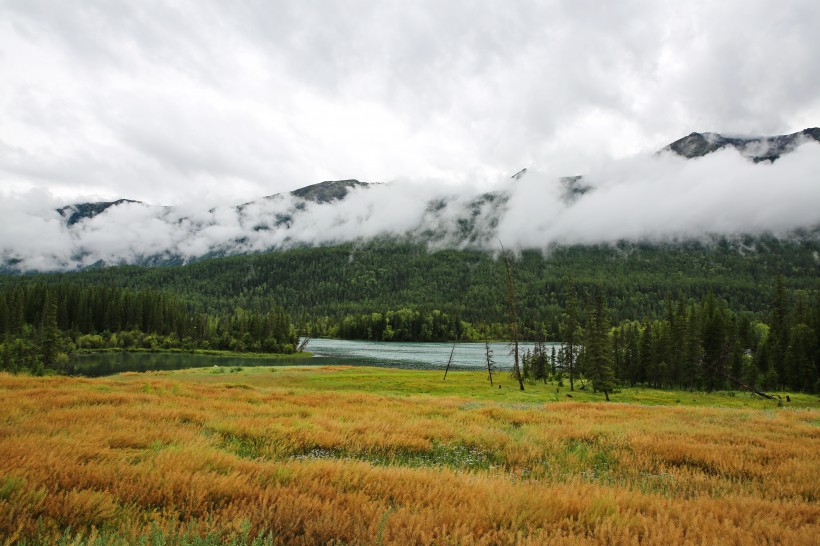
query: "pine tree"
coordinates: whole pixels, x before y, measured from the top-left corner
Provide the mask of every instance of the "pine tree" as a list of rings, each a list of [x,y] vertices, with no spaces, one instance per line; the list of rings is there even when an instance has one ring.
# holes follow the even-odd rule
[[[525,391],[521,370],[519,364],[520,359],[519,354],[520,326],[516,291],[511,266],[505,253],[503,256],[506,274],[506,292],[509,318],[510,320],[511,345],[511,352],[513,356],[513,373],[518,381],[520,390]]]
[[[811,357],[817,342],[814,331],[808,325],[801,323],[791,327],[789,345],[786,354],[785,361],[789,379],[788,387],[797,390],[812,390],[817,381],[817,368]]]
[[[711,391],[722,387],[725,382],[724,378],[728,372],[727,367],[728,353],[726,317],[723,310],[717,303],[711,290],[704,301],[702,340],[703,345],[702,370],[706,390]]]
[[[771,364],[777,375],[779,387],[785,385],[786,381],[786,375],[785,360],[788,343],[789,334],[788,313],[788,302],[781,275],[779,273],[776,277],[774,289],[774,296],[770,308],[770,329],[769,340],[770,358]]]
[[[814,302],[810,314],[810,325],[814,332],[815,343],[811,355],[811,359],[815,367],[815,383],[808,387],[815,392],[820,392],[820,289],[818,289],[815,294]]]
[[[684,341],[684,362],[683,366],[684,382],[684,386],[693,388],[699,383],[701,375],[701,361],[703,354],[703,350],[701,338],[701,328],[702,318],[699,306],[692,304],[687,315],[687,322]]]
[[[533,350],[532,363],[533,377],[536,381],[541,380],[546,384],[549,372],[548,369],[548,358],[544,344],[539,341],[536,344]]]
[[[636,380],[640,383],[644,383],[649,379],[651,379],[651,375],[656,366],[655,346],[653,340],[653,333],[652,322],[647,321],[641,332],[640,339],[640,347],[639,351],[640,359],[640,363]]]
[[[566,285],[565,315],[564,319],[563,338],[564,367],[568,373],[570,384],[570,390],[574,392],[575,366],[578,355],[580,338],[580,329],[578,315],[578,302],[572,278],[569,278]]]
[[[9,309],[8,331],[13,334],[17,335],[21,333],[26,322],[25,319],[23,290],[19,288],[12,293]]]
[[[587,323],[584,350],[584,359],[585,375],[591,382],[594,390],[603,392],[607,401],[609,401],[609,394],[615,387],[615,376],[613,368],[611,342],[609,332],[610,328],[605,299],[602,290],[598,289],[590,306],[591,311],[587,318]]]
[[[0,294],[0,335],[6,334],[9,330],[9,311],[6,299],[5,294]]]
[[[673,384],[678,387],[682,386],[685,380],[685,349],[687,322],[683,296],[679,294],[674,313],[671,318],[671,334],[672,338],[671,345],[672,349],[670,363],[670,378]]]
[[[47,293],[43,307],[38,335],[39,340],[40,358],[43,365],[47,368],[52,367],[56,361],[60,342],[60,332],[57,322],[57,305],[49,293]]]

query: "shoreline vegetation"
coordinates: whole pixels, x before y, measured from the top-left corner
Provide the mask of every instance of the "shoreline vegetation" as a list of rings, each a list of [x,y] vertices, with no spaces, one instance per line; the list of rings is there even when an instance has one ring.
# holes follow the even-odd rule
[[[713,393],[627,388],[612,393],[608,404],[598,392],[570,390],[555,383],[535,384],[522,393],[509,373],[498,374],[491,388],[484,372],[454,370],[444,381],[438,371],[335,366],[259,366],[216,373],[210,368],[123,374],[97,378],[0,374],[0,526],[0,542],[22,544],[166,544],[170,545],[379,544],[511,544],[748,543],[813,544],[820,531],[820,402],[816,395],[793,393],[781,404],[742,393]]]
[[[182,354],[216,356],[222,356],[236,358],[261,359],[277,359],[281,358],[294,359],[311,358],[314,354],[308,351],[288,353],[243,352],[225,350],[201,349],[178,349],[174,348],[168,349],[130,348],[126,349],[113,347],[111,348],[87,349],[78,349],[75,353],[69,356],[76,356],[124,352],[137,354],[141,353],[162,354]]]

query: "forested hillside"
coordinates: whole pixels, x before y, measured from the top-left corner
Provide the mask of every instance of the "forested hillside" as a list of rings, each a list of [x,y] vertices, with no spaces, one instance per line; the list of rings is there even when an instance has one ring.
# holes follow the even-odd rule
[[[425,246],[384,241],[376,243],[295,249],[281,252],[207,260],[180,267],[113,267],[74,273],[0,277],[0,286],[42,282],[162,290],[199,311],[215,313],[231,312],[238,307],[263,313],[273,305],[284,308],[300,323],[319,321],[324,316],[337,323],[343,316],[408,309],[426,311],[438,310],[471,323],[492,323],[505,321],[504,268],[498,258],[486,252],[447,250],[428,252]],[[546,255],[536,251],[525,251],[512,261],[523,324],[553,334],[564,304],[563,285],[571,277],[582,296],[595,286],[604,289],[612,322],[662,317],[669,297],[699,300],[710,291],[726,302],[730,309],[762,317],[771,301],[775,275],[781,274],[787,290],[815,290],[818,282],[820,244],[816,236],[807,235],[788,241],[773,238],[719,239],[708,243],[692,242],[665,245],[624,243],[613,245],[557,247]]]

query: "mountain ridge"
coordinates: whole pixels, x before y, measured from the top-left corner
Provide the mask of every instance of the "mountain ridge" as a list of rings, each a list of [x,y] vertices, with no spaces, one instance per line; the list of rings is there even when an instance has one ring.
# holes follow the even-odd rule
[[[693,132],[663,147],[655,153],[671,152],[688,159],[699,158],[726,148],[731,147],[754,162],[769,161],[773,162],[786,153],[790,153],[802,144],[813,140],[820,143],[820,127],[811,127],[798,132],[784,135],[747,137],[739,136],[726,136],[719,133],[705,132]],[[313,203],[322,204],[345,199],[351,190],[369,187],[377,182],[364,182],[357,179],[325,180],[284,193]],[[127,203],[145,204],[141,201],[121,198],[114,201],[89,202],[72,204],[56,209],[66,220],[66,225],[71,226],[87,218],[92,218],[111,207]],[[591,190],[591,186],[582,183],[584,175],[562,176],[559,180],[565,189],[565,200],[572,201]],[[239,210],[259,201],[280,198],[283,193],[277,193],[238,205]],[[529,171],[526,167],[511,176],[511,180],[518,181],[525,177]]]
[[[795,133],[784,135],[755,137],[725,136],[721,134],[708,132],[702,133],[694,132],[664,147],[660,152],[671,151],[683,157],[690,158],[702,157],[727,147],[732,147],[746,157],[755,162],[768,161],[773,162],[785,153],[789,153],[802,144],[812,140],[820,142],[820,128],[815,127],[805,129]]]
[[[147,204],[129,199],[69,205],[54,210],[60,221],[35,217],[52,231],[32,230],[33,241],[6,243],[0,250],[0,271],[52,271],[125,264],[170,265],[223,256],[274,251],[299,246],[322,246],[382,238],[427,244],[429,249],[495,249],[500,238],[514,248],[547,248],[551,245],[621,240],[640,240],[648,232],[652,241],[715,234],[789,233],[793,229],[808,228],[814,233],[820,217],[804,205],[814,200],[814,184],[801,174],[798,197],[785,205],[790,217],[772,230],[746,219],[759,217],[758,210],[779,198],[781,187],[770,199],[760,198],[752,205],[731,198],[739,192],[749,193],[748,176],[757,180],[757,191],[765,190],[778,172],[755,167],[756,162],[772,162],[807,142],[820,141],[820,129],[812,128],[791,134],[768,137],[729,137],[713,133],[693,133],[668,145],[658,152],[697,160],[725,148],[733,148],[750,161],[732,192],[722,191],[723,209],[711,202],[714,192],[700,194],[701,201],[691,201],[689,183],[701,180],[704,174],[717,182],[722,173],[709,170],[725,168],[726,162],[695,161],[684,165],[647,158],[638,176],[629,180],[622,193],[629,199],[641,201],[644,195],[665,195],[672,180],[677,195],[656,202],[658,206],[674,208],[659,216],[653,207],[629,208],[628,200],[613,208],[608,205],[615,187],[598,173],[591,182],[581,175],[550,179],[522,168],[511,177],[510,184],[494,191],[475,193],[467,188],[450,189],[360,181],[356,179],[329,180],[261,198],[239,205],[227,205],[203,211]],[[698,233],[687,232],[689,213],[677,200],[689,201],[689,208],[712,207],[714,220],[704,228],[702,219],[697,219]],[[606,214],[607,228],[597,228],[598,235],[573,232],[578,226],[601,224],[602,206],[616,211]],[[816,172],[817,154],[804,155],[802,171]],[[669,178],[662,186],[652,175]],[[655,223],[638,223],[647,214]],[[734,212],[736,202],[746,206]],[[737,170],[743,162],[730,164]],[[726,223],[726,213],[735,220]],[[636,224],[644,230],[628,228]]]

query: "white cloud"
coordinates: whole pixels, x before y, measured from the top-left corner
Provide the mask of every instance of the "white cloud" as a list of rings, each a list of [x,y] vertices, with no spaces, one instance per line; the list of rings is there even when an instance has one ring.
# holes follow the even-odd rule
[[[103,261],[109,264],[140,262],[147,259],[177,257],[188,260],[211,254],[256,252],[306,245],[310,246],[369,240],[380,237],[403,237],[430,242],[432,248],[474,246],[496,251],[500,242],[510,249],[536,248],[547,251],[555,244],[614,242],[621,240],[665,241],[712,236],[771,233],[785,237],[794,229],[820,227],[820,189],[815,176],[820,170],[820,143],[808,142],[773,163],[754,163],[732,147],[690,161],[672,153],[642,154],[618,160],[601,161],[582,180],[594,189],[574,200],[566,200],[565,187],[556,174],[530,170],[521,179],[496,184],[495,200],[487,200],[479,188],[428,182],[403,181],[352,189],[343,201],[312,203],[286,193],[239,207],[223,206],[210,209],[202,205],[170,208],[125,202],[69,227],[56,210],[60,202],[42,190],[2,196],[0,215],[8,226],[0,232],[0,259],[23,271],[34,270],[71,269]]]
[[[63,197],[133,198],[156,204],[242,202],[327,179],[355,178],[378,181],[433,178],[452,184],[488,184],[527,165],[566,175],[590,171],[608,160],[659,147],[694,130],[770,134],[793,132],[819,123],[820,4],[812,0],[788,0],[774,7],[765,0],[592,2],[402,1],[344,1],[253,3],[184,0],[171,4],[149,0],[75,4],[45,0],[8,0],[0,8],[0,185],[20,191],[38,186]]]

